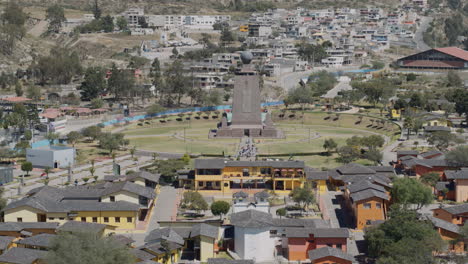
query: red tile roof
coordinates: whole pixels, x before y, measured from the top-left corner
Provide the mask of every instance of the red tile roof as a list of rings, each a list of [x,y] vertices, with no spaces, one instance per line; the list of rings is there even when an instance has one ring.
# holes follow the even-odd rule
[[[445,47],[443,48],[436,48],[435,50],[452,56],[460,58],[466,61],[468,61],[468,51],[455,47]]]
[[[425,67],[444,68],[462,68],[464,67],[464,63],[459,61],[440,61],[420,60],[413,60],[409,61],[405,61],[403,66],[408,67]]]
[[[3,98],[2,100],[10,102],[21,102],[30,101],[31,99],[23,97],[10,97],[6,98]]]

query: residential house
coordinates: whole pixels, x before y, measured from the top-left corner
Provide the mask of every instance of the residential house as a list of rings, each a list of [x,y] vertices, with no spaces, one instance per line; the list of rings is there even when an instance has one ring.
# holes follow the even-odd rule
[[[241,259],[252,259],[258,262],[272,262],[275,258],[274,254],[275,250],[275,238],[270,236],[270,231],[274,225],[271,214],[251,209],[237,213],[231,215],[231,223],[234,227],[234,250]]]
[[[306,182],[309,183],[312,188],[316,189],[320,192],[322,193],[327,191],[327,180],[329,179],[328,172],[326,171],[317,171],[314,169],[308,166],[305,167],[306,178]]]
[[[370,181],[375,184],[380,185],[384,187],[389,187],[391,182],[391,177],[395,175],[394,167],[390,166],[365,166],[358,164],[354,163],[350,163],[328,171],[329,180],[331,184],[337,187],[342,186],[351,183],[366,180]]]
[[[0,257],[0,264],[38,264],[43,263],[43,261],[46,256],[47,252],[42,250],[38,250],[26,248],[17,247],[13,247],[3,253]]]
[[[50,248],[52,240],[57,236],[55,234],[51,234],[43,233],[45,234],[40,234],[22,239],[17,241],[16,243],[19,247],[32,249],[43,250],[47,250]]]
[[[433,216],[435,217],[451,223],[454,224],[461,226],[465,224],[465,223],[468,219],[468,203],[465,203],[460,205],[450,206],[440,207],[432,210],[433,212]]]
[[[125,180],[130,182],[150,188],[155,189],[158,187],[159,182],[161,174],[155,174],[142,170],[141,171],[132,173],[128,175],[126,175]]]
[[[438,173],[442,176],[445,170],[454,169],[457,168],[449,164],[446,160],[444,155],[434,152],[427,155],[420,155],[417,157],[409,156],[405,156],[399,159],[396,163],[396,168],[403,170],[404,173],[409,176],[414,176],[418,178],[422,175],[430,172],[434,172]]]
[[[55,231],[59,225],[58,223],[54,222],[4,222],[0,224],[0,236],[9,236],[17,238],[18,237],[23,237],[46,233],[49,234],[55,234]]]
[[[237,213],[243,211],[252,209],[257,210],[264,212],[269,213],[270,209],[269,200],[270,194],[266,191],[259,192],[255,193],[253,199],[249,199],[249,195],[242,191],[240,191],[233,194],[233,199],[232,212]]]
[[[17,238],[18,237],[8,236],[0,236],[0,255],[4,253],[7,250],[13,247],[15,243],[14,242]]]
[[[312,264],[326,264],[330,263],[337,264],[350,264],[354,262],[356,262],[355,261],[354,257],[339,249],[340,248],[326,247],[323,247],[312,250],[311,249],[308,253],[308,257]]]
[[[254,264],[256,263],[252,260],[243,260],[241,259],[237,260],[233,260],[222,258],[210,258],[209,260],[208,258],[207,264]]]
[[[448,195],[449,197],[457,202],[468,202],[468,169],[466,167],[456,171],[452,170],[448,170],[444,171],[444,175],[442,177],[448,181],[449,190],[448,188],[449,194],[452,190],[453,195]]]
[[[367,180],[363,180],[344,186],[344,196],[347,205],[351,210],[356,228],[361,230],[368,226],[372,225],[373,222],[378,221],[386,220],[388,216],[390,198],[388,190],[384,187]]]
[[[457,253],[462,253],[467,251],[468,245],[464,240],[460,240],[460,236],[461,232],[460,228],[464,225],[468,218],[468,204],[465,203],[460,205],[445,207],[441,206],[440,208],[433,209],[433,216],[429,216],[428,218],[433,224],[437,229],[443,240],[454,241],[458,241],[454,243],[449,243],[449,251],[453,251]]]
[[[153,205],[155,194],[153,189],[130,182],[123,182],[111,183],[107,183],[91,186],[86,186],[68,187],[63,189],[46,186],[34,189],[27,193],[26,197],[9,204],[3,209],[5,222],[53,222],[64,223],[71,220],[105,224],[117,229],[136,229],[138,221],[145,221]]]

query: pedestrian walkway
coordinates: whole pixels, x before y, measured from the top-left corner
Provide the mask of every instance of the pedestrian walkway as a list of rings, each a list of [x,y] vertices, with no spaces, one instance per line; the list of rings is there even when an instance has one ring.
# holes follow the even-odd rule
[[[242,137],[241,140],[239,144],[238,151],[235,157],[237,159],[245,161],[253,161],[256,159],[257,153],[257,148],[255,145],[253,140],[249,137]]]

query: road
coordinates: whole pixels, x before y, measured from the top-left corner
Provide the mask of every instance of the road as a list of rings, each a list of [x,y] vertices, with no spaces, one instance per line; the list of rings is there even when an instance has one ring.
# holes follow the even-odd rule
[[[339,92],[343,91],[347,91],[352,90],[352,88],[350,84],[351,80],[348,76],[341,76],[339,79],[339,83],[333,88],[326,93],[323,97],[324,98],[335,98],[338,94]]]
[[[423,38],[423,34],[427,29],[428,28],[430,23],[433,19],[432,17],[421,17],[420,25],[417,29],[414,36],[414,40],[416,43],[416,48],[421,51],[424,51],[429,49],[432,47],[430,47],[424,42]]]

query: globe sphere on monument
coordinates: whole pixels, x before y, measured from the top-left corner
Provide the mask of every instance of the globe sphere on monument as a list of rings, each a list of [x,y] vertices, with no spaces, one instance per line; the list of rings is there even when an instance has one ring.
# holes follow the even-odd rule
[[[240,56],[243,63],[244,64],[250,64],[250,63],[253,59],[253,54],[249,51],[243,51]]]

